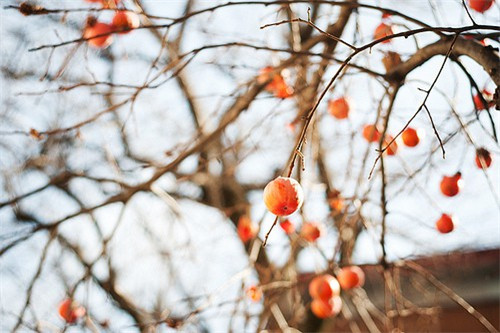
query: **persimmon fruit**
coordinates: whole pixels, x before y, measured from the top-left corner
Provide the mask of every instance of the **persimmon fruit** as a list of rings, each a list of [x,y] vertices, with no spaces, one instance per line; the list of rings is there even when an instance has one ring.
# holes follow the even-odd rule
[[[319,318],[323,319],[337,315],[341,311],[342,305],[342,301],[339,295],[332,298],[326,301],[319,299],[313,299],[311,303],[311,310],[314,315]]]
[[[110,25],[105,23],[95,21],[91,19],[88,23],[84,30],[83,34],[83,38],[87,39],[88,44],[96,48],[106,48],[112,43],[113,39],[112,33],[114,28]],[[99,36],[101,37],[94,37]]]
[[[305,222],[302,227],[300,231],[300,236],[304,239],[309,242],[315,242],[318,238],[322,236],[323,232],[323,229],[321,225],[315,222]]]
[[[469,0],[469,7],[474,10],[480,13],[483,13],[489,9],[492,5],[494,1],[495,0]]]
[[[484,88],[481,93],[481,94],[486,102],[486,104],[482,101],[479,95],[479,94],[474,95],[473,100],[475,106],[478,111],[485,110],[494,105],[492,98],[493,94]]]
[[[419,135],[415,129],[408,127],[403,131],[402,136],[402,140],[405,145],[409,147],[413,147],[417,146],[420,141]]]
[[[277,178],[268,183],[264,189],[264,203],[270,212],[278,216],[286,216],[291,214],[300,208],[303,202],[304,198],[302,187],[300,185],[295,179],[288,177],[277,177]]]
[[[375,125],[370,125],[368,124],[364,126],[362,132],[363,137],[369,142],[377,142],[380,140],[381,134]]]
[[[331,100],[328,103],[328,112],[334,117],[338,119],[346,119],[348,116],[350,109],[350,107],[348,101],[343,97],[337,99]]]
[[[115,14],[112,20],[112,24],[115,29],[120,34],[127,34],[132,30],[138,28],[140,25],[140,20],[138,15],[133,12],[125,10],[118,10]]]
[[[247,243],[250,240],[256,236],[258,230],[256,225],[254,225],[250,218],[248,216],[244,215],[239,218],[237,226],[237,232],[239,237],[243,243]]]
[[[436,223],[436,229],[441,233],[449,233],[454,230],[454,224],[453,219],[450,215],[446,214],[443,213]]]
[[[451,176],[443,176],[443,177],[440,184],[440,189],[441,191],[445,196],[452,197],[458,194],[461,188],[461,174],[462,173],[458,172],[455,175]]]
[[[398,144],[394,141],[387,147],[388,148],[384,151],[388,154],[387,155],[391,156],[395,155],[398,149]],[[384,141],[384,145],[388,145],[393,139],[394,138],[390,135],[387,135]]]
[[[285,232],[285,233],[289,235],[290,234],[294,233],[295,229],[295,227],[293,223],[288,219],[285,220],[280,222],[280,226]]]
[[[84,316],[86,312],[84,307],[79,305],[70,298],[66,298],[59,304],[58,308],[58,312],[61,318],[65,320],[69,324],[75,323],[78,319]]]
[[[492,162],[492,158],[490,152],[484,148],[480,148],[476,150],[476,153],[475,162],[478,168],[482,169],[483,167],[483,163],[485,168],[489,168]]]
[[[331,298],[340,294],[340,285],[336,278],[329,274],[322,274],[324,275],[319,275],[312,279],[308,286],[310,296],[315,299],[320,299],[324,301],[331,299]]]
[[[357,266],[349,266],[341,269],[338,275],[337,274],[337,279],[342,289],[346,290],[362,286],[365,280],[365,275],[362,269]]]

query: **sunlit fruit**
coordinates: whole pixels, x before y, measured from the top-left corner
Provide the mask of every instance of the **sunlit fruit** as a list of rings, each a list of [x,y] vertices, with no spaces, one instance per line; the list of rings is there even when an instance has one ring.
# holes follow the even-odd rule
[[[111,25],[93,20],[94,19],[89,19],[87,25],[84,30],[83,38],[87,39],[88,44],[96,48],[106,48],[112,43],[113,39],[112,33],[113,29]],[[94,37],[99,36],[101,37]]]
[[[481,91],[482,96],[486,102],[486,104],[482,101],[479,95],[479,94],[474,95],[473,101],[475,106],[478,111],[484,110],[494,105],[493,101],[492,100],[493,94],[484,88],[482,92]]]
[[[362,286],[365,280],[365,275],[362,269],[357,266],[351,266],[342,268],[337,276],[337,279],[342,289],[346,290]]]
[[[409,147],[415,147],[420,141],[420,139],[416,130],[412,128],[408,127],[403,131],[402,135],[402,139],[404,144]]]
[[[313,299],[311,303],[311,310],[314,315],[319,318],[323,319],[337,315],[341,311],[342,305],[342,301],[339,295],[332,298],[326,301],[319,299]]]
[[[243,241],[241,242],[245,243],[252,239],[256,236],[258,229],[256,225],[254,225],[250,218],[248,216],[244,215],[239,218],[237,226],[237,231],[239,238]]]
[[[58,307],[58,312],[62,319],[64,319],[67,323],[71,324],[76,322],[79,318],[83,317],[86,313],[85,308],[79,305],[71,299],[67,298],[60,303]]]
[[[129,32],[133,29],[140,27],[140,20],[138,15],[133,12],[124,10],[120,10],[115,13],[112,22],[112,24],[115,28],[121,34],[125,34]]]
[[[249,286],[251,287],[247,288],[246,293],[247,297],[251,299],[254,302],[258,302],[262,299],[263,293],[261,288],[257,286]]]
[[[309,284],[309,293],[312,298],[320,299],[326,301],[335,296],[340,295],[340,287],[339,283],[336,278],[329,274],[325,274],[314,277]]]
[[[402,63],[402,61],[400,55],[396,52],[395,52],[390,51],[386,53],[382,59],[382,62],[386,71],[386,72],[390,72],[391,70],[397,66]]]
[[[285,220],[280,222],[280,227],[284,230],[286,234],[290,234],[294,233],[295,229],[295,227],[293,223],[289,220],[287,219]]]
[[[495,0],[469,0],[469,7],[474,10],[478,12],[482,13],[489,9],[492,5],[494,1]]]
[[[393,34],[393,31],[391,26],[384,23],[380,23],[376,28],[374,34],[374,39],[376,40]],[[381,42],[383,43],[388,43],[392,40],[388,39],[383,41]]]
[[[265,90],[273,94],[279,98],[287,98],[293,96],[293,89],[289,86],[288,86],[283,77],[280,73],[277,73],[272,76],[271,82],[266,85]],[[268,66],[261,69],[257,78],[257,82],[261,84],[268,81],[271,77],[271,73],[275,70],[272,66]]]
[[[330,100],[328,103],[328,112],[334,117],[338,119],[344,119],[348,117],[349,111],[350,109],[348,101],[343,97],[334,100]]]
[[[275,77],[273,81],[274,83],[274,95],[279,98],[285,99],[291,97],[293,94],[293,89],[289,86],[287,84],[284,79],[280,74],[279,76]]]
[[[461,174],[462,173],[458,172],[455,175],[451,176],[443,176],[440,185],[441,192],[446,196],[452,197],[458,194],[462,186],[461,178]]]
[[[398,149],[398,146],[395,140],[387,147],[387,148],[385,152],[390,156],[395,155]],[[393,137],[391,135],[387,135],[384,141],[384,145],[388,146],[387,145],[393,140]]]
[[[319,224],[315,222],[305,222],[302,227],[300,231],[300,236],[304,239],[309,242],[313,242],[317,240],[318,238],[322,236],[323,232],[323,227]]]
[[[446,214],[442,214],[440,218],[440,219],[437,220],[436,225],[437,230],[442,233],[448,233],[454,230],[454,224],[453,219],[450,215]]]
[[[492,160],[491,155],[489,151],[483,148],[479,148],[476,152],[475,162],[477,166],[477,167],[482,169],[484,164],[484,168],[487,168],[491,166]]]
[[[274,214],[280,216],[286,216],[291,214],[301,207],[304,199],[303,191],[299,183],[294,179],[287,177],[278,177],[267,184],[264,190],[264,202],[269,211]]]
[[[375,125],[365,125],[363,128],[362,134],[365,139],[369,142],[377,142],[380,140],[381,134]]]

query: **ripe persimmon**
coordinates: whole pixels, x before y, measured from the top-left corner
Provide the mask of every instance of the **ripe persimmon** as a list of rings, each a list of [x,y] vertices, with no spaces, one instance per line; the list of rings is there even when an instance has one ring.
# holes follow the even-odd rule
[[[71,324],[74,323],[80,318],[84,316],[86,312],[84,308],[69,298],[67,298],[60,303],[58,307],[58,312],[62,319],[64,319],[67,323]]]
[[[486,104],[482,101],[479,95],[479,94],[474,95],[473,99],[474,103],[475,106],[478,111],[485,110],[494,105],[494,104],[492,100],[493,94],[484,88],[481,93],[482,96],[486,102]]]
[[[87,39],[88,44],[96,48],[106,48],[112,43],[113,39],[112,33],[114,28],[108,24],[96,21],[93,19],[89,19],[87,25],[84,30],[83,34],[83,38]],[[99,35],[101,37],[95,37]]]
[[[283,77],[281,73],[277,73],[272,76],[271,82],[266,85],[265,90],[273,94],[279,98],[287,98],[293,96],[293,89],[289,86],[288,86]],[[261,69],[257,78],[257,82],[261,84],[267,81],[271,78],[271,74],[274,70],[274,67],[268,66]]]
[[[359,287],[363,285],[365,280],[365,275],[363,271],[357,266],[349,266],[341,269],[338,275],[337,274],[337,279],[342,289],[347,290],[353,288]]]
[[[289,177],[278,177],[267,184],[264,190],[264,202],[269,211],[274,214],[280,216],[286,216],[291,214],[301,207],[304,197],[302,188],[296,180]]]
[[[458,172],[455,175],[451,176],[443,176],[443,177],[440,184],[440,189],[441,191],[445,196],[452,197],[458,194],[461,188],[461,174],[462,173]]]
[[[328,112],[334,117],[338,119],[343,119],[347,118],[349,113],[350,107],[348,101],[343,97],[334,100],[330,100],[328,103]]]
[[[291,234],[295,231],[295,227],[293,223],[288,219],[285,220],[280,222],[280,227],[284,230],[287,235]]]
[[[390,156],[395,155],[398,149],[398,145],[395,140],[387,147],[387,148],[385,152]],[[393,139],[394,138],[390,135],[387,135],[384,141],[384,145],[386,145],[390,143]]]
[[[244,243],[248,242],[250,240],[256,236],[258,230],[257,226],[253,224],[253,223],[249,217],[245,215],[244,215],[239,218],[237,228],[237,232],[239,237],[242,241]]]
[[[404,144],[409,147],[415,147],[420,141],[420,139],[416,130],[412,128],[408,127],[403,131],[402,135],[402,139]]]
[[[323,227],[319,224],[315,222],[305,222],[302,227],[300,231],[300,236],[304,239],[309,242],[315,242],[318,238],[322,236],[323,232]]]
[[[368,124],[363,127],[362,136],[369,142],[377,142],[380,140],[381,134],[375,125],[368,125]]]
[[[492,5],[494,1],[495,0],[469,0],[469,7],[474,10],[478,12],[482,13],[489,9]]]
[[[453,219],[450,215],[446,214],[443,213],[441,217],[437,220],[436,224],[436,228],[439,232],[444,233],[448,233],[454,230],[454,224]]]
[[[112,25],[119,34],[124,34],[128,33],[133,29],[137,29],[140,25],[140,20],[138,15],[133,12],[125,10],[120,10],[115,13],[112,21]]]
[[[337,315],[341,311],[342,305],[342,301],[339,295],[332,298],[326,301],[319,299],[313,299],[311,303],[311,310],[314,315],[319,318],[323,319]]]
[[[311,297],[316,299],[320,299],[324,301],[327,301],[333,297],[340,295],[340,285],[336,278],[329,274],[324,274],[314,277],[309,284],[309,293]]]
[[[491,155],[489,151],[484,148],[478,148],[476,152],[475,162],[478,168],[482,169],[484,163],[484,167],[488,169],[492,162],[492,160]]]

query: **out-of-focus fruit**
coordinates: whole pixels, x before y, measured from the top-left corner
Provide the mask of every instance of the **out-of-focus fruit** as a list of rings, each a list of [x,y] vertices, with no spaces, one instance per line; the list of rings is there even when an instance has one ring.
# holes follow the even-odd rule
[[[441,191],[445,196],[452,197],[458,194],[462,186],[461,178],[461,174],[462,173],[458,172],[455,175],[451,176],[443,176],[442,181],[441,179],[440,187]]]
[[[436,228],[439,232],[444,233],[450,233],[454,228],[454,224],[453,219],[450,215],[446,214],[442,214],[442,216],[437,220],[436,224]]]
[[[342,289],[346,290],[362,286],[365,280],[365,275],[362,269],[357,266],[351,266],[342,268],[337,276],[337,279]]]

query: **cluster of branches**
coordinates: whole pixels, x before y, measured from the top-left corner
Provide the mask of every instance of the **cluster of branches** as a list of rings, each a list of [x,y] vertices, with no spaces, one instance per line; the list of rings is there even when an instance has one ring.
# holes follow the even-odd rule
[[[182,203],[190,202],[212,208],[221,213],[221,223],[230,221],[234,226],[252,210],[252,193],[261,191],[272,176],[285,175],[299,179],[314,178],[324,186],[324,200],[340,189],[327,157],[334,149],[321,134],[319,108],[333,89],[354,75],[378,82],[386,93],[378,97],[375,122],[381,125],[382,135],[374,155],[370,145],[362,153],[350,151],[349,162],[357,158],[362,165],[356,175],[351,169],[344,172],[356,185],[340,211],[331,208],[324,224],[336,231],[337,239],[329,244],[329,251],[321,251],[327,263],[325,271],[334,272],[340,267],[351,263],[358,236],[365,230],[378,231],[381,253],[378,264],[385,281],[386,299],[384,310],[378,309],[361,289],[346,294],[341,316],[347,319],[353,332],[361,330],[354,318],[360,318],[370,331],[391,330],[399,325],[398,318],[409,314],[436,315],[431,309],[420,308],[406,299],[397,280],[398,270],[405,269],[422,276],[474,316],[491,332],[495,327],[463,299],[412,260],[389,262],[386,248],[388,192],[392,175],[388,172],[385,152],[392,142],[384,141],[400,90],[408,83],[409,75],[438,55],[442,63],[430,80],[420,102],[394,137],[395,141],[420,113],[424,111],[435,136],[434,145],[425,160],[413,171],[407,164],[398,193],[415,186],[425,194],[426,189],[414,179],[427,170],[435,154],[445,156],[446,144],[456,136],[465,136],[469,145],[480,148],[467,127],[479,122],[486,136],[498,146],[494,111],[486,110],[488,122],[483,125],[476,110],[467,120],[450,106],[449,115],[460,123],[460,128],[445,135],[436,124],[428,97],[439,92],[436,85],[445,66],[452,64],[467,77],[471,96],[478,94],[485,105],[480,85],[462,60],[469,57],[484,70],[496,86],[494,101],[499,109],[500,72],[497,49],[477,42],[486,38],[498,44],[499,26],[476,23],[464,2],[462,9],[471,22],[458,27],[435,26],[393,9],[351,1],[259,1],[231,2],[198,9],[195,0],[187,1],[182,16],[171,18],[153,15],[141,0],[133,0],[129,9],[140,15],[141,26],[131,33],[147,33],[154,38],[157,56],[134,55],[141,61],[147,62],[149,71],[142,83],[121,83],[112,77],[120,62],[112,48],[95,52],[86,48],[87,38],[68,38],[56,43],[29,45],[28,59],[42,60],[47,66],[28,70],[18,67],[16,63],[2,64],[3,81],[7,84],[41,78],[50,88],[4,97],[4,110],[9,98],[42,98],[55,95],[61,101],[66,94],[90,90],[103,108],[82,119],[76,116],[64,127],[57,120],[43,129],[34,123],[30,128],[17,128],[9,110],[1,115],[10,127],[0,135],[37,146],[22,156],[17,149],[6,144],[1,148],[12,157],[3,162],[3,191],[0,208],[12,223],[2,228],[0,256],[9,258],[24,244],[43,239],[35,271],[23,288],[22,308],[5,312],[14,319],[12,331],[27,329],[43,331],[42,320],[37,318],[33,293],[51,262],[51,248],[57,248],[77,262],[81,273],[75,281],[61,264],[67,296],[72,298],[87,285],[93,285],[113,301],[113,306],[127,315],[139,330],[147,332],[163,327],[208,329],[201,315],[208,309],[230,307],[229,319],[241,316],[255,322],[258,329],[297,329],[305,331],[319,330],[323,322],[309,311],[309,301],[300,288],[301,280],[297,260],[310,244],[295,236],[289,238],[290,254],[284,265],[275,264],[263,244],[269,233],[263,217],[259,222],[263,232],[243,244],[249,261],[245,269],[227,282],[239,281],[254,273],[264,293],[262,307],[257,315],[241,309],[246,301],[242,283],[240,297],[232,301],[216,303],[214,294],[196,296],[180,285],[173,258],[183,248],[193,252],[191,240],[168,252],[155,229],[146,223],[142,226],[149,242],[170,272],[169,282],[183,295],[181,311],[173,307],[180,302],[157,300],[155,306],[144,306],[119,288],[120,272],[115,265],[120,254],[112,251],[111,245],[120,234],[133,201],[139,197],[147,201],[162,201],[172,214],[167,218],[172,226],[183,219]],[[276,73],[288,68],[295,73],[293,83],[294,140],[287,147],[288,161],[259,181],[250,182],[236,172],[246,157],[260,152],[260,147],[248,143],[256,124],[247,134],[232,140],[227,133],[259,99],[272,79],[259,80],[258,71],[223,98],[214,117],[203,103],[189,70],[205,52],[241,52],[280,54],[281,58],[273,67]],[[281,27],[285,33],[283,46],[275,47],[237,40],[203,45],[185,51],[185,37],[192,21],[223,11],[230,11],[240,6],[275,9],[281,19],[260,28],[272,34]],[[190,138],[169,142],[170,150],[160,158],[134,148],[135,132],[129,129],[147,104],[140,102],[171,83],[181,95],[179,103],[187,106],[189,117],[172,117],[183,128],[188,128]],[[29,28],[35,19],[57,26],[62,24],[80,34],[81,26],[68,19],[82,14],[103,15],[112,10],[83,5],[79,8],[53,8],[54,3],[35,5],[27,3],[5,6],[4,15],[13,15]],[[418,47],[400,63],[383,73],[359,61],[386,40],[413,39]],[[105,177],[95,171],[95,165],[84,168],[75,167],[73,154],[81,145],[81,136],[88,128],[111,132],[118,137],[119,153],[110,153],[101,136],[97,147],[87,148],[97,154],[97,164],[110,171]],[[362,43],[359,30],[365,12],[378,15],[388,14],[401,22],[402,32]],[[71,67],[81,66],[75,59],[83,48],[86,52],[87,68],[99,60],[105,63],[109,80],[74,76]],[[64,227],[81,220],[88,220],[99,241],[90,257],[88,245]],[[85,304],[88,314],[82,325],[93,331],[105,330],[111,324],[92,312],[92,304]],[[377,193],[381,219],[375,222],[364,215],[365,207],[373,203],[372,193]],[[71,210],[51,206],[43,201],[49,195],[63,196]],[[82,192],[81,181],[95,189],[100,194],[91,200]],[[41,185],[17,187],[16,180],[24,184],[34,175],[45,182]],[[115,222],[111,228],[98,211],[109,208]],[[305,13],[294,11],[293,5],[302,3],[310,7]],[[418,40],[424,34],[432,34],[433,40],[421,46]],[[318,23],[332,9],[335,13],[322,28]],[[216,60],[209,64],[217,66],[227,76],[232,72]],[[181,166],[192,159],[197,166],[188,171]],[[353,21],[357,23],[353,37],[349,37],[348,27]],[[492,197],[498,195],[484,170],[490,184]],[[272,121],[274,108],[263,121]],[[168,176],[174,186],[164,185]],[[40,210],[56,211],[50,215]],[[196,191],[185,191],[191,185]],[[300,219],[307,220],[302,210]]]

